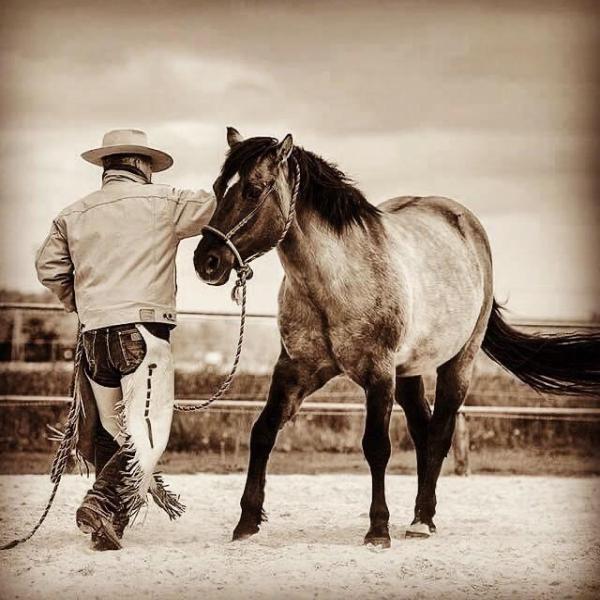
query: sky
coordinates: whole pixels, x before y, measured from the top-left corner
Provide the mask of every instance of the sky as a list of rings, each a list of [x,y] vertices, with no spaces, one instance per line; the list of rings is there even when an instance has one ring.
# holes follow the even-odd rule
[[[598,145],[600,112],[600,11],[596,2],[513,1],[329,2],[144,2],[17,2],[5,0],[0,8],[1,121],[0,126],[0,288],[39,291],[32,260],[59,210],[99,187],[101,171],[79,158],[80,152],[99,145],[105,131],[126,126],[147,130],[151,144],[173,154],[175,165],[154,180],[185,188],[210,190],[226,153],[225,126],[234,125],[244,136],[293,134],[296,143],[337,163],[375,204],[395,195],[444,195],[464,203],[480,218],[490,237],[494,260],[496,297],[510,308],[516,318],[584,320],[600,314],[600,177]],[[229,288],[210,288],[196,279],[191,260],[197,239],[182,243],[178,256],[179,308],[230,311]],[[274,252],[257,262],[249,291],[249,310],[273,313],[282,272]]]

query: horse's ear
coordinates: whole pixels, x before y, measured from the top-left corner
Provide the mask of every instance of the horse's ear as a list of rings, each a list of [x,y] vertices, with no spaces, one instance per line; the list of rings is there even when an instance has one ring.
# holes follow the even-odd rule
[[[241,135],[235,128],[231,127],[227,127],[227,141],[230,148],[232,148],[236,145],[243,141],[244,138]]]
[[[292,135],[288,133],[282,141],[277,147],[276,154],[278,162],[284,162],[288,158],[292,151],[294,145]]]

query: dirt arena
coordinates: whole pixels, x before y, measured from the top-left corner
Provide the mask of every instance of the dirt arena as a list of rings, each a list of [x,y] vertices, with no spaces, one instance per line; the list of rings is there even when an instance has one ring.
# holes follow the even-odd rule
[[[238,544],[228,541],[238,516],[238,504],[244,481],[241,475],[195,475],[168,476],[169,482],[189,506],[182,520],[173,524],[152,504],[144,520],[128,532],[122,552],[95,553],[74,525],[74,511],[88,484],[84,477],[66,476],[51,514],[39,533],[28,543],[0,554],[1,598],[87,598],[232,598],[469,598],[600,598],[600,479],[478,476],[441,478],[439,488],[438,535],[426,540],[404,539],[404,527],[410,519],[416,481],[412,476],[389,476],[386,484],[392,524],[392,549],[386,550],[361,545],[368,526],[370,478],[362,475],[272,476],[268,479],[266,508],[270,519],[255,538]],[[1,543],[25,532],[38,516],[51,488],[46,476],[0,476]]]

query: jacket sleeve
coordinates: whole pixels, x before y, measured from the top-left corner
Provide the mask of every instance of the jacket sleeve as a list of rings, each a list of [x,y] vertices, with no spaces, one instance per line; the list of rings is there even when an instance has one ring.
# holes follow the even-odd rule
[[[176,203],[175,207],[174,220],[176,233],[178,238],[182,239],[199,235],[203,227],[208,224],[215,210],[216,202],[214,195],[204,191],[175,190]]]
[[[74,288],[74,266],[69,251],[65,227],[59,218],[53,222],[50,232],[43,245],[37,253],[35,264],[38,278],[40,282],[57,296],[68,312],[76,311]]]

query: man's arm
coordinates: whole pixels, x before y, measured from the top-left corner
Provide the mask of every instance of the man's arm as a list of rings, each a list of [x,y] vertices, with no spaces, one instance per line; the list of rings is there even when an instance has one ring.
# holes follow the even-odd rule
[[[175,190],[176,204],[174,219],[175,227],[178,238],[182,239],[199,235],[203,227],[207,225],[215,210],[216,202],[214,195],[204,191]]]
[[[66,233],[64,225],[59,218],[54,221],[49,234],[36,256],[35,264],[39,281],[57,296],[68,312],[76,312],[76,307],[74,291],[74,266],[69,251]]]

